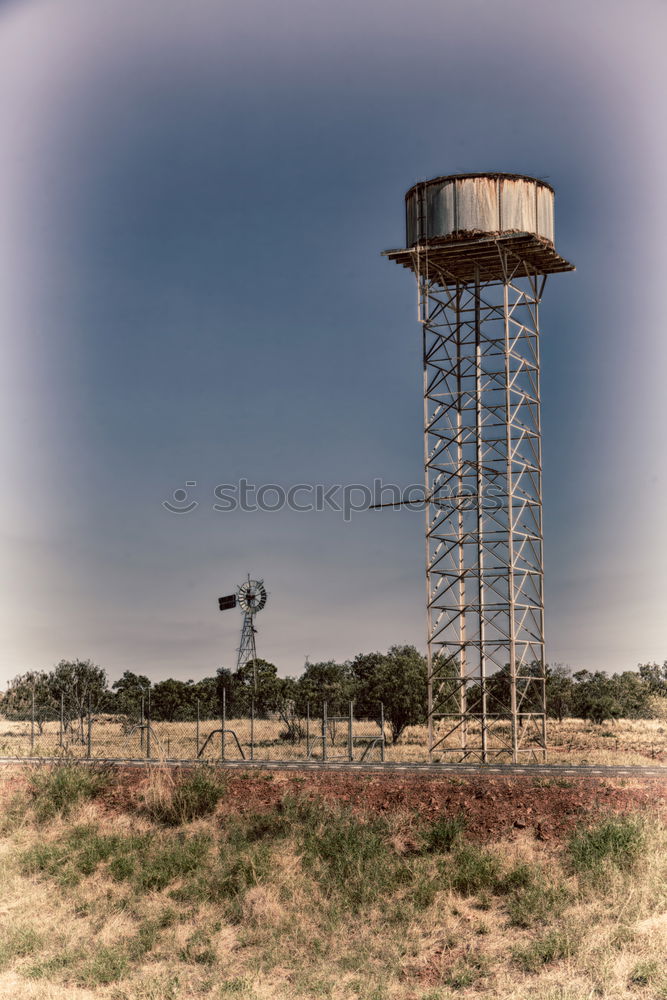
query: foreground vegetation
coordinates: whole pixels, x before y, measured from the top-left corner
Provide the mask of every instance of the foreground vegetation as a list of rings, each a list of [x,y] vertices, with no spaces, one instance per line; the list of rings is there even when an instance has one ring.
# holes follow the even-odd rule
[[[42,1000],[107,996],[112,1000],[164,1000],[194,997],[295,1000],[308,997],[419,1000],[488,996],[574,1000],[598,996],[613,998],[667,998],[667,832],[657,814],[598,814],[590,824],[577,824],[564,842],[541,841],[521,830],[493,846],[472,841],[463,815],[439,809],[434,819],[391,810],[382,815],[308,796],[307,779],[293,779],[276,803],[258,811],[231,810],[224,776],[206,768],[178,775],[156,767],[131,788],[122,788],[112,771],[68,766],[34,772],[22,785],[5,783],[1,848],[0,996]]]

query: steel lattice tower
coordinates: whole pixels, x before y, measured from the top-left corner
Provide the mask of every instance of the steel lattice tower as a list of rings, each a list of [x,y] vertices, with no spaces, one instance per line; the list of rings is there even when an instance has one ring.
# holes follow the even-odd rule
[[[256,661],[257,657],[255,636],[256,634],[256,629],[254,625],[254,612],[247,610],[244,614],[241,635],[240,645],[238,650],[237,663],[236,667],[237,673],[246,663]]]
[[[414,186],[406,195],[408,248],[385,254],[413,271],[417,279],[419,320],[423,331],[424,453],[426,512],[426,566],[429,751],[432,759],[482,760],[546,759],[546,682],[544,649],[539,330],[538,308],[548,273],[571,270],[573,266],[556,254],[553,244],[553,190],[545,183],[514,175],[485,174],[440,178]]]

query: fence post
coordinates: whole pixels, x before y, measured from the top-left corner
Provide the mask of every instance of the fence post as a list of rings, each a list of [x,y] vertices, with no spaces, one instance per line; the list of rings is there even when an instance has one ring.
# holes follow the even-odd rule
[[[306,758],[309,759],[310,757],[310,732],[309,734],[310,726],[310,709],[309,702],[307,702],[306,709]]]
[[[350,762],[353,761],[353,701],[349,701],[349,708],[348,731],[348,758]]]
[[[60,717],[59,740],[59,744],[61,748],[63,748],[64,742],[64,694],[61,690],[60,703]]]
[[[196,757],[200,756],[199,755],[200,739],[200,702],[198,698],[197,701],[196,729]]]
[[[224,763],[225,759],[225,740],[226,718],[226,688],[223,687],[222,696],[221,732],[221,754],[220,758]]]
[[[380,749],[381,757],[381,761],[384,762],[385,756],[385,732],[384,711],[384,707],[382,701],[380,704],[380,719],[381,737]]]
[[[34,754],[35,740],[35,698],[34,687],[33,689],[31,699],[31,754]]]
[[[254,699],[251,699],[251,707],[250,730],[250,759],[254,761],[254,722],[255,710]]]
[[[146,731],[146,755],[149,760],[151,757],[151,691],[148,687],[147,700]]]
[[[144,707],[145,709],[145,697],[142,688],[141,701],[140,730],[140,747],[141,755],[144,756],[144,752],[145,714]]]
[[[91,704],[91,700],[89,695],[88,699],[87,724],[87,757],[92,758],[92,727]]]
[[[322,710],[322,760],[327,761],[327,702],[324,700]]]

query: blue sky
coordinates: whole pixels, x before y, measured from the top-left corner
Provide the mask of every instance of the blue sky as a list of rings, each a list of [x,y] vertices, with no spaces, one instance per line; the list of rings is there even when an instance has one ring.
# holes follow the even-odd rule
[[[544,504],[548,659],[582,667],[616,670],[666,656],[664,333],[661,232],[665,232],[664,37],[667,9],[663,2],[433,2],[225,2],[218,0],[16,0],[0,4],[0,322],[3,350],[3,644],[0,681],[69,656],[92,657],[115,677],[125,670],[198,679],[233,663],[240,616],[217,613],[216,599],[251,573],[265,578],[271,597],[259,620],[258,650],[286,673],[299,673],[305,659],[342,658],[402,641],[424,646],[422,514],[405,510],[356,514],[348,524],[336,512],[215,512],[214,487],[243,477],[256,484],[421,481],[420,338],[412,277],[379,257],[381,250],[403,244],[403,194],[417,180],[449,172],[503,170],[543,176],[556,188],[556,244],[578,271],[549,279],[542,310]],[[161,506],[188,480],[198,509],[174,516]]]

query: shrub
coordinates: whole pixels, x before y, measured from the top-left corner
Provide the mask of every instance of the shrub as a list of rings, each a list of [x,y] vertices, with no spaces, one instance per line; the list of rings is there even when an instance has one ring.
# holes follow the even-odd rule
[[[37,820],[43,823],[58,815],[67,816],[75,804],[81,801],[94,799],[104,792],[111,780],[110,768],[102,765],[73,764],[68,762],[49,768],[39,768],[31,772],[28,779],[28,789]]]

